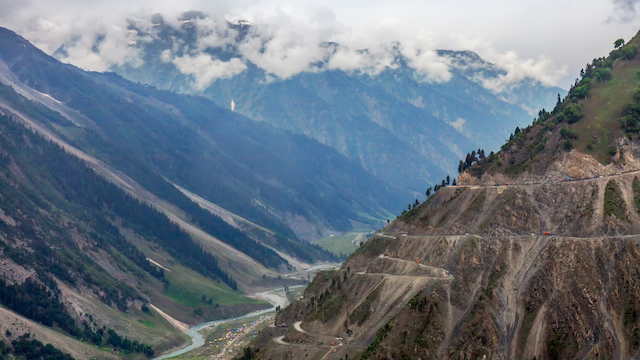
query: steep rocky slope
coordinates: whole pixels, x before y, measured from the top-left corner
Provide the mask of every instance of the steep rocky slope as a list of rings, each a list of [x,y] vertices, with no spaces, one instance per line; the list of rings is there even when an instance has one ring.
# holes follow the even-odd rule
[[[594,60],[567,96],[550,112],[541,112],[532,125],[515,131],[500,152],[481,158],[468,157],[456,186],[439,186],[427,202],[413,204],[381,232],[360,247],[340,268],[318,276],[300,299],[279,314],[278,322],[289,325],[295,323],[298,330],[290,329],[288,339],[296,339],[294,332],[302,330],[319,339],[329,337],[336,345],[320,350],[317,343],[298,344],[291,341],[261,349],[260,354],[269,359],[313,353],[313,359],[635,359],[640,358],[640,171],[638,138],[635,129],[633,91],[639,80],[624,77],[638,67],[636,38],[607,57]],[[617,108],[610,101],[605,115],[594,103],[610,96],[609,90],[624,95]],[[591,85],[589,75],[608,74]]]
[[[301,327],[318,337],[344,338],[347,344],[330,349],[327,359],[353,358],[502,359],[635,358],[640,355],[639,311],[640,237],[635,235],[637,220],[640,183],[634,173],[589,181],[510,187],[445,188],[415,210],[403,216],[358,249],[340,269],[318,276],[300,301],[295,302],[277,317],[279,322],[290,324],[302,320]],[[301,345],[278,345],[263,350],[264,355],[274,359],[288,352],[298,355],[302,350]],[[550,236],[540,235],[546,231],[553,232]]]

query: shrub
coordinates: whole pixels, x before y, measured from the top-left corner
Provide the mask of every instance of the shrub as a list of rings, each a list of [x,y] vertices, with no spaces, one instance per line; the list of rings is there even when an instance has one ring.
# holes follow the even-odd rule
[[[628,115],[621,117],[619,120],[623,128],[627,128],[634,127],[638,125],[638,122],[636,118],[630,115]]]
[[[595,72],[595,76],[598,81],[600,82],[604,82],[611,79],[612,75],[611,74],[611,70],[607,68],[598,68]]]
[[[590,90],[590,87],[587,85],[583,85],[576,88],[575,87],[573,94],[576,98],[581,99],[582,99],[586,98]]]
[[[573,147],[573,145],[571,141],[570,140],[566,140],[563,144],[563,148],[567,151],[570,151]]]
[[[632,58],[636,55],[638,51],[636,47],[633,45],[627,45],[622,49],[621,54],[621,58],[627,60],[633,59]]]
[[[563,111],[564,114],[569,124],[572,124],[576,122],[584,116],[584,114],[582,111],[582,105],[578,104],[571,104],[566,107]]]
[[[577,132],[574,130],[565,127],[560,130],[560,133],[563,139],[577,139],[578,137]]]

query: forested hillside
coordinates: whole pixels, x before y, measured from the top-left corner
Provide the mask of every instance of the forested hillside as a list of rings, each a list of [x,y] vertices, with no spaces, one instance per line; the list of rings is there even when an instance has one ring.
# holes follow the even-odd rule
[[[605,167],[634,168],[635,164],[640,118],[640,60],[637,55],[640,39],[636,36],[628,42],[618,39],[609,55],[594,59],[584,67],[566,97],[557,99],[556,105],[548,110],[540,111],[533,123],[525,127],[515,129],[500,151],[483,159],[469,159],[460,169],[472,177],[468,181],[475,181],[481,177],[489,181],[495,175],[506,175],[512,178],[523,178],[527,180],[552,175],[559,177],[564,175],[554,170],[567,171],[566,167],[555,169],[551,166],[559,159],[570,159],[572,154],[582,153],[590,155],[585,159],[585,164],[595,160],[601,165],[599,171],[593,166],[577,166],[568,174],[571,179],[596,176],[609,171]]]
[[[257,123],[230,111],[222,109],[203,98],[185,96],[131,83],[112,74],[85,73],[71,66],[60,64],[8,30],[2,30],[0,40],[3,50],[0,59],[7,64],[6,83],[30,87],[54,99],[52,107],[65,116],[37,109],[39,120],[46,124],[57,123],[53,130],[68,142],[125,172],[141,184],[149,185],[149,174],[153,172],[192,191],[220,206],[295,241],[296,236],[289,230],[294,224],[300,237],[314,238],[328,230],[348,230],[351,226],[349,219],[369,223],[375,218],[381,219],[397,206],[398,189],[372,176],[337,152],[306,137],[275,129],[264,123]],[[18,107],[21,101],[5,92],[6,102]]]

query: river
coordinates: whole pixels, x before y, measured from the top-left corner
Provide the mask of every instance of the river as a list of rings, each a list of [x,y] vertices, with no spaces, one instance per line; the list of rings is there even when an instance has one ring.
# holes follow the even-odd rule
[[[160,356],[153,359],[156,360],[162,360],[167,359],[181,355],[198,348],[204,345],[205,341],[205,337],[197,331],[203,329],[201,328],[213,327],[232,321],[264,314],[274,311],[278,305],[283,309],[288,303],[286,296],[280,296],[273,293],[284,290],[283,287],[255,294],[255,297],[263,299],[271,303],[274,307],[257,311],[238,317],[226,319],[207,322],[191,327],[188,331],[184,332],[191,338],[191,344],[183,348]],[[298,285],[289,287],[290,289],[302,287],[307,285]]]

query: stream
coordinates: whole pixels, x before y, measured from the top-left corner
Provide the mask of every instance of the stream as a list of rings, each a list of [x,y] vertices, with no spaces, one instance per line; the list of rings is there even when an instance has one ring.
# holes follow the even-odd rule
[[[255,294],[255,296],[271,303],[273,307],[266,309],[253,312],[238,317],[212,321],[199,324],[190,328],[186,333],[191,339],[191,344],[181,349],[176,350],[170,353],[162,355],[153,359],[154,360],[162,360],[167,359],[181,355],[191,351],[204,345],[205,341],[205,337],[201,334],[198,331],[204,328],[217,326],[228,322],[264,314],[274,311],[278,305],[283,309],[288,303],[286,296],[280,296],[273,293],[284,290],[284,288],[278,288]],[[289,287],[291,289],[306,286],[304,285],[298,285]]]

